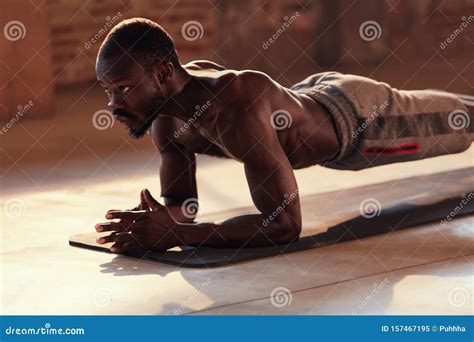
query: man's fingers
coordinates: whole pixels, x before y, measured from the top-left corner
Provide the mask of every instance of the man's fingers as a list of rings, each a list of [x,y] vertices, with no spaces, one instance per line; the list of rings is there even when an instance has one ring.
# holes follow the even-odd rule
[[[111,252],[116,253],[125,253],[133,251],[139,250],[140,248],[139,244],[134,240],[135,241],[130,241],[122,243],[115,243],[110,249]]]
[[[114,246],[119,248],[131,242],[134,242],[138,244],[138,241],[136,237],[129,233],[123,233],[119,234],[114,232],[109,235],[98,238],[97,241],[99,244],[103,244],[111,242],[115,242]]]
[[[130,228],[130,227],[132,223],[120,222],[104,222],[106,223],[101,223],[96,225],[95,228],[97,232],[113,231],[118,232],[124,232],[131,229]]]
[[[111,246],[110,251],[114,253],[130,253],[138,251],[143,249],[139,241],[138,240],[136,235],[128,233],[124,233],[122,234],[118,234],[114,239],[115,243]]]
[[[145,190],[142,190],[140,193],[140,210],[148,210],[150,209],[146,201],[144,193]]]
[[[98,244],[103,244],[115,241],[116,238],[118,234],[114,232],[109,235],[101,237],[96,240]]]
[[[134,241],[137,242],[137,238],[131,234],[127,233],[123,233],[123,234],[118,235],[114,242],[118,245],[119,245]]]
[[[113,211],[109,210],[106,214],[106,218],[109,219],[123,219],[133,221],[138,219],[142,215],[146,213],[147,212],[143,210],[137,211],[133,211],[121,210]]]
[[[144,189],[142,192],[142,194],[146,203],[150,209],[151,208],[153,210],[157,210],[161,208],[162,206],[151,194],[148,189]]]

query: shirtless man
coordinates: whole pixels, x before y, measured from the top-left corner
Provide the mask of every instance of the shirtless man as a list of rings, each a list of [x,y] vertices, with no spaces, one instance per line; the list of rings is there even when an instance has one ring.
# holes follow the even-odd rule
[[[355,170],[391,163],[418,159],[467,150],[473,139],[472,107],[468,107],[454,95],[438,91],[400,91],[385,84],[362,77],[331,72],[313,75],[290,88],[284,88],[264,73],[248,70],[229,70],[210,61],[197,61],[181,65],[171,37],[157,24],[147,19],[135,18],[121,22],[108,34],[99,51],[96,66],[97,78],[109,97],[109,106],[118,121],[127,127],[132,138],[140,138],[148,132],[161,156],[160,174],[162,205],[145,189],[141,193],[141,204],[132,210],[109,210],[105,215],[110,221],[96,225],[96,231],[111,233],[98,239],[99,244],[113,242],[111,252],[132,254],[152,250],[163,250],[180,245],[224,247],[249,247],[289,243],[299,238],[302,221],[297,185],[293,170],[319,164],[330,168]],[[244,164],[245,172],[252,198],[260,214],[233,217],[221,222],[194,223],[193,209],[186,206],[197,206],[196,153],[233,159]]]

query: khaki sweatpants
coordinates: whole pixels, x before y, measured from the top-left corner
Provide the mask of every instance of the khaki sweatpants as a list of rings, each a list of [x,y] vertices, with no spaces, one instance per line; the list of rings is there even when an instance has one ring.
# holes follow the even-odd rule
[[[360,76],[330,72],[314,74],[290,88],[295,91],[307,94],[328,109],[334,120],[342,148],[339,154],[322,165],[330,168],[348,170],[357,170],[392,163],[417,160],[437,156],[462,152],[469,148],[474,139],[474,119],[458,96],[438,90],[399,90],[384,83]]]

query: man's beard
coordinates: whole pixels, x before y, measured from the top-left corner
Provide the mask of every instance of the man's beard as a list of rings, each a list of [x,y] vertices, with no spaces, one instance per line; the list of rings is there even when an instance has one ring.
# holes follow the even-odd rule
[[[145,108],[144,112],[147,113],[147,117],[144,121],[139,124],[138,128],[129,128],[129,135],[133,138],[138,139],[143,137],[159,114],[161,108],[165,102],[162,98],[156,97],[152,100],[152,104],[147,108]],[[134,120],[135,115],[126,111],[122,109],[117,109],[113,111],[114,115]]]

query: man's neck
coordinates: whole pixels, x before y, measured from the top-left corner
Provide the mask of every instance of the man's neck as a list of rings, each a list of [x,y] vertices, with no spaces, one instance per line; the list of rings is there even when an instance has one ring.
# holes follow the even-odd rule
[[[204,88],[202,81],[198,77],[191,75],[184,70],[177,74],[175,82],[176,86],[172,96],[168,100],[166,104],[161,110],[160,115],[171,116],[176,117],[185,122],[191,121],[193,122],[198,121],[199,118],[209,106],[210,94],[206,90],[205,93],[209,96],[205,99],[203,88]]]

